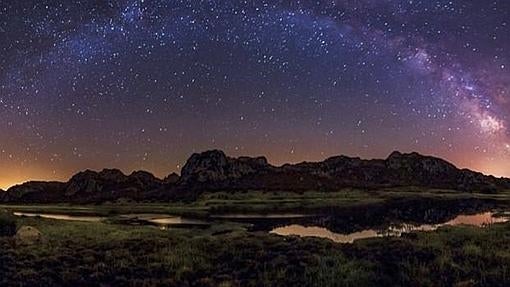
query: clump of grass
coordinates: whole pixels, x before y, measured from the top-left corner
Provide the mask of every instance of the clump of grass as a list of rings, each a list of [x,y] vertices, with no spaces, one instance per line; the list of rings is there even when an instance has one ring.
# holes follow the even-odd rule
[[[5,236],[13,236],[16,232],[16,221],[14,216],[10,213],[6,211],[0,210],[0,237]]]

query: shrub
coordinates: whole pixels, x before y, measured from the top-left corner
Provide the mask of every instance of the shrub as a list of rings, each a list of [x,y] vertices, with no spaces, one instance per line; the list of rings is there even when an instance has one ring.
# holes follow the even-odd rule
[[[0,237],[5,236],[11,236],[15,235],[16,231],[16,223],[15,219],[13,215],[9,213],[4,211],[0,211]]]

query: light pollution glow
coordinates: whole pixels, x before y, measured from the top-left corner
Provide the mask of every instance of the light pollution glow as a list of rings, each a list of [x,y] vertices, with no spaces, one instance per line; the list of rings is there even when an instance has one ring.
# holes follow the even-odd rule
[[[6,190],[10,187],[27,181],[38,180],[49,181],[53,180],[58,181],[67,181],[74,173],[66,173],[62,171],[58,172],[52,171],[45,169],[39,169],[21,168],[16,170],[8,170],[2,171],[2,177],[0,177],[0,189]],[[467,160],[469,158],[465,156],[458,156],[459,168],[468,168],[473,170],[482,172],[499,177],[510,177],[510,173],[508,173],[507,162],[503,159],[493,159],[489,161],[481,161],[475,162]],[[305,161],[322,160],[326,158],[322,155],[312,157],[308,157],[300,159],[296,157],[290,162],[295,163]],[[149,171],[154,173],[158,178],[163,178],[172,172],[179,172],[179,170],[175,169],[173,170],[159,170]],[[289,162],[284,158],[276,156],[268,159],[270,163],[278,166]],[[128,170],[124,169],[123,172],[128,174],[137,169]],[[243,156],[242,152],[236,156]],[[100,170],[99,165],[95,170]],[[335,155],[334,153],[329,156]]]

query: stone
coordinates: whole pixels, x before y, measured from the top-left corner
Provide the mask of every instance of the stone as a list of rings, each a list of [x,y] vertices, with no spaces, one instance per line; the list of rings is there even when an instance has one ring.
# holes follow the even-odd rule
[[[34,244],[41,243],[45,240],[41,232],[34,227],[30,226],[23,226],[16,232],[15,239],[17,245],[30,245]]]

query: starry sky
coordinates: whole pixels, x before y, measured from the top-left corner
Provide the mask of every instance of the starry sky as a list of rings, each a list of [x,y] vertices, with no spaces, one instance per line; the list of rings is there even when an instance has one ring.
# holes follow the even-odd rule
[[[191,153],[216,148],[232,155],[266,155],[272,164],[322,159],[337,154],[384,159],[392,150],[413,151],[444,157],[457,165],[500,176],[510,176],[510,0],[406,0],[252,1],[92,0],[57,1],[33,0],[1,0],[0,5],[0,188],[29,180],[64,180],[79,170],[115,167],[127,172],[144,168],[161,177],[180,169]]]

